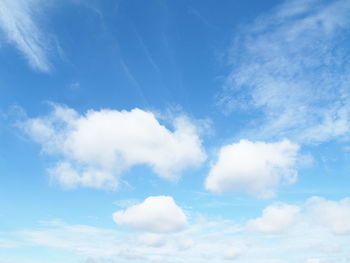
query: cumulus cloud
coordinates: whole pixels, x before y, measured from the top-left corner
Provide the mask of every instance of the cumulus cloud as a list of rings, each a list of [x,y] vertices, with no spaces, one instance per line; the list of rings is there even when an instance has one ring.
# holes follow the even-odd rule
[[[350,234],[350,198],[346,198],[338,201],[328,200],[321,197],[313,197],[308,199],[305,203],[298,205],[293,205],[282,203],[272,204],[264,209],[261,217],[250,220],[246,223],[246,229],[251,232],[262,233],[268,233],[281,234],[292,227],[299,228],[299,231],[305,232],[314,230],[316,231],[326,231],[336,235],[346,235]]]
[[[264,233],[280,233],[286,230],[296,222],[296,218],[300,210],[301,209],[297,206],[285,204],[276,204],[268,206],[264,209],[261,217],[248,221],[247,225],[247,229],[250,231]]]
[[[343,199],[338,202],[330,200],[325,199],[320,197],[313,197],[308,200],[307,204],[307,208],[310,214],[310,217],[314,219],[318,223],[323,225],[330,229],[333,233],[338,234],[350,234],[350,198]]]
[[[184,229],[187,225],[187,218],[185,214],[179,206],[178,207],[172,197],[166,196],[154,196],[146,198],[142,203],[130,207],[125,210],[118,211],[113,214],[113,218],[115,222],[119,225],[123,225],[131,227],[140,230],[148,232],[159,233],[166,233],[177,232]]]
[[[48,43],[47,41],[48,37],[43,34],[36,18],[38,17],[38,11],[43,8],[43,1],[39,0],[2,0],[0,4],[0,28],[4,33],[6,37],[6,40],[15,45],[24,55],[27,59],[31,67],[37,70],[44,71],[50,71],[50,64],[48,58]]]
[[[260,197],[272,197],[275,193],[275,188],[282,182],[292,183],[296,181],[297,175],[295,168],[299,146],[287,140],[273,143],[259,142],[253,142],[246,140],[238,141],[240,142],[224,146],[220,149],[217,162],[212,167],[206,180],[205,185],[206,189],[216,192],[243,190]]]
[[[349,93],[350,74],[349,46],[347,42],[348,30],[350,23],[350,5],[348,0],[329,1],[319,0],[306,1],[302,0],[285,1],[268,14],[261,16],[251,23],[241,27],[236,36],[229,53],[229,60],[233,70],[227,77],[223,94],[220,98],[220,105],[225,105],[228,110],[244,110],[262,113],[263,119],[259,113],[259,120],[253,122],[249,134],[251,138],[259,139],[288,137],[296,141],[308,143],[322,142],[334,138],[347,135],[350,130],[350,98]]]
[[[55,166],[50,168],[49,172],[53,178],[66,187],[72,187],[81,186],[97,188],[116,189],[118,185],[118,178],[122,172],[135,165],[142,164],[148,165],[156,174],[165,179],[175,180],[184,169],[200,165],[206,158],[196,127],[185,116],[180,116],[172,120],[173,129],[172,130],[161,124],[153,113],[137,109],[129,111],[122,111],[103,109],[98,111],[89,110],[84,116],[72,109],[64,106],[54,105],[53,110],[49,115],[37,118],[29,119],[21,124],[22,129],[35,141],[41,145],[44,153],[60,157]]]

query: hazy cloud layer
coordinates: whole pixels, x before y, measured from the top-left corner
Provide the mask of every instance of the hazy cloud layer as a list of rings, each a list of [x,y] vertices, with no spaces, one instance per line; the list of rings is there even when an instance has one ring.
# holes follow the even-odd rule
[[[16,243],[22,246],[28,245],[70,251],[93,262],[160,262],[179,263],[192,262],[205,263],[212,262],[217,263],[229,260],[240,263],[249,262],[255,263],[274,262],[292,263],[297,262],[314,263],[345,262],[350,255],[348,249],[350,243],[349,239],[350,205],[349,198],[337,201],[329,200],[319,197],[313,197],[299,204],[274,203],[266,207],[261,213],[261,217],[244,220],[240,223],[230,220],[210,220],[202,216],[197,218],[191,216],[189,225],[182,232],[164,233],[160,234],[154,233],[141,234],[130,232],[122,232],[116,229],[104,229],[86,225],[70,225],[58,220],[44,223],[38,230],[23,230],[16,233]],[[152,227],[153,220],[144,223]],[[149,202],[145,200],[137,209]],[[158,223],[169,224],[161,219]],[[163,200],[167,197],[157,197]]]

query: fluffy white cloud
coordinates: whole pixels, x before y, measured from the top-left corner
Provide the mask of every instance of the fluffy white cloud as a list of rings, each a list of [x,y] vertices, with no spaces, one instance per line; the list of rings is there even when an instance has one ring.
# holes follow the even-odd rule
[[[0,3],[0,28],[5,33],[7,40],[16,46],[26,57],[29,63],[34,69],[42,71],[49,71],[50,67],[47,56],[48,50],[47,36],[43,36],[39,26],[35,20],[38,10],[43,9],[43,1],[37,0],[2,0]]]
[[[261,217],[247,221],[246,228],[248,231],[260,233],[271,233],[280,234],[293,226],[303,232],[311,231],[313,228],[316,231],[327,231],[336,235],[346,235],[350,234],[350,198],[346,198],[339,201],[328,200],[320,197],[311,197],[304,203],[298,206],[281,203],[273,204],[264,209]],[[325,251],[334,250],[329,248]]]
[[[296,219],[300,209],[298,206],[283,204],[276,204],[268,206],[264,209],[261,217],[247,222],[247,228],[249,231],[265,233],[280,233],[286,230],[296,222]]]
[[[269,13],[257,18],[254,22],[241,27],[237,34],[229,53],[229,60],[232,65],[232,70],[227,79],[221,101],[230,110],[259,110],[261,114],[250,131],[244,130],[245,135],[255,139],[286,138],[291,138],[295,141],[311,143],[324,141],[341,136],[346,136],[350,130],[350,100],[349,83],[350,79],[349,46],[346,39],[350,22],[350,5],[348,0],[337,0],[333,1],[317,0],[308,1],[302,0],[284,1]]]
[[[149,197],[141,203],[137,205],[132,206],[123,211],[118,211],[113,214],[113,218],[116,223],[120,225],[123,225],[148,232],[161,233],[166,233],[177,232],[183,230],[187,225],[187,217],[179,206],[177,206],[172,197],[166,196],[155,196],[153,197]]]
[[[220,192],[238,190],[244,190],[260,197],[270,197],[274,195],[275,188],[283,181],[290,183],[294,183],[297,177],[297,172],[294,167],[296,162],[299,146],[287,140],[274,143],[257,142],[253,142],[245,140],[241,140],[240,142],[224,146],[220,150],[217,162],[213,166],[210,171],[205,183],[205,187],[209,190],[216,192]]]
[[[96,111],[91,110],[82,116],[72,109],[67,107],[55,105],[50,115],[42,117],[30,119],[23,123],[22,127],[26,133],[30,135],[32,139],[41,144],[44,152],[49,154],[58,155],[60,159],[55,166],[48,170],[54,179],[67,187],[83,186],[90,187],[115,189],[118,184],[118,178],[121,173],[132,166],[140,164],[146,164],[159,176],[168,179],[176,179],[182,170],[191,167],[200,165],[206,158],[196,127],[184,115],[173,119],[173,130],[167,128],[158,121],[153,113],[137,109],[129,111],[103,110]]]
[[[338,202],[330,200],[325,199],[320,197],[313,197],[308,200],[307,205],[307,209],[310,216],[316,222],[325,226],[330,229],[333,233],[338,234],[350,234],[350,198],[343,199]]]

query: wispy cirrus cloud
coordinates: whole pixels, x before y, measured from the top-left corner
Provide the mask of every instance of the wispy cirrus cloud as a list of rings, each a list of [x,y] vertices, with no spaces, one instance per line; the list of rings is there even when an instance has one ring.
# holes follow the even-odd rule
[[[25,57],[32,68],[36,70],[46,72],[50,71],[49,52],[49,45],[47,36],[45,36],[37,19],[38,13],[44,5],[43,1],[39,0],[2,0],[0,3],[0,28],[3,32],[7,41],[15,46]]]
[[[248,135],[265,139],[287,137],[302,142],[321,142],[337,137],[346,135],[350,130],[350,78],[349,47],[347,43],[349,39],[348,27],[350,23],[350,3],[346,0],[329,1],[317,0],[294,0],[285,2],[269,14],[260,17],[250,24],[242,27],[234,40],[229,53],[229,61],[233,69],[226,80],[224,91],[220,98],[220,103],[225,106],[226,110],[233,111],[248,110],[264,116],[254,122],[254,131]],[[258,136],[255,130],[259,130]]]

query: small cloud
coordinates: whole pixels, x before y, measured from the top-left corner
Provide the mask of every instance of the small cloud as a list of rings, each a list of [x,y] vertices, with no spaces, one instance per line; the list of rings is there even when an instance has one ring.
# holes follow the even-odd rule
[[[166,196],[150,196],[141,203],[130,207],[125,210],[118,211],[113,214],[113,218],[116,224],[124,226],[128,226],[140,230],[153,233],[168,233],[182,231],[187,225],[187,218],[182,209],[178,206],[176,204],[172,197]],[[159,236],[148,236],[154,240],[154,237],[161,237]]]
[[[68,89],[69,88],[73,90],[75,90],[79,89],[81,84],[79,83],[81,82],[76,81],[71,83],[68,85]]]
[[[341,235],[350,234],[350,198],[346,198],[339,201],[326,200],[326,199],[319,197],[310,198],[306,204],[309,216],[316,222],[328,228],[335,234]]]
[[[125,199],[121,200],[117,200],[112,203],[118,207],[122,208],[126,208],[137,204],[140,203],[139,200],[133,199]]]
[[[248,231],[256,232],[261,233],[273,233],[275,234],[283,232],[293,225],[296,221],[297,216],[300,210],[298,206],[283,204],[275,204],[269,206],[264,209],[261,217],[247,222],[247,227]]]
[[[297,176],[297,172],[295,168],[299,146],[287,140],[273,143],[259,142],[253,142],[246,140],[241,140],[240,142],[224,146],[220,149],[218,159],[211,169],[205,183],[206,189],[217,193],[228,191],[244,190],[251,194],[264,198],[270,197],[274,196],[276,187],[280,185],[281,181],[288,183],[295,183]]]

